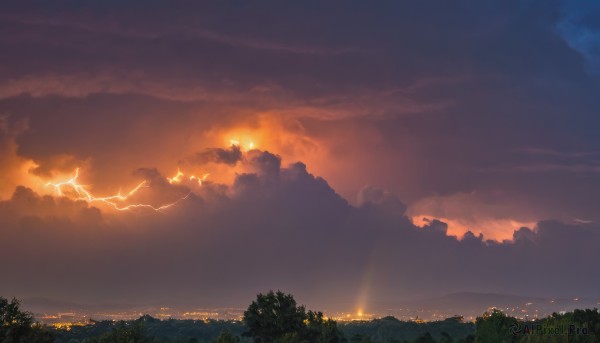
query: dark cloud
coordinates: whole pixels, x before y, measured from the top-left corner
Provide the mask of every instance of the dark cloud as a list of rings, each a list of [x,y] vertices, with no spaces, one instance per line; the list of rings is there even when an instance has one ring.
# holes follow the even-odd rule
[[[468,233],[462,241],[446,235],[447,224],[434,220],[420,229],[403,215],[404,207],[390,196],[384,199],[378,191],[365,192],[376,195],[359,207],[351,206],[332,190],[324,180],[309,174],[303,164],[297,163],[276,171],[278,175],[253,173],[239,175],[229,191],[207,184],[192,197],[162,215],[101,215],[98,210],[81,202],[39,196],[26,188],[19,188],[10,200],[0,202],[0,220],[3,238],[0,253],[2,260],[20,259],[5,271],[6,280],[0,292],[26,296],[43,294],[66,299],[107,299],[134,302],[162,299],[209,305],[239,305],[263,288],[283,288],[330,308],[355,306],[358,295],[368,290],[367,302],[392,301],[461,290],[546,295],[593,296],[600,283],[593,265],[598,258],[599,230],[593,225],[567,225],[553,221],[540,222],[535,228],[522,228],[514,233],[514,240],[499,243]],[[29,254],[16,254],[15,247],[20,248],[26,245],[32,247]],[[271,163],[262,163],[256,167],[274,173]],[[272,154],[261,152],[262,159],[272,160]],[[570,282],[582,277],[586,279],[585,283]],[[35,237],[44,237],[43,243]]]
[[[198,164],[202,165],[210,162],[217,163],[221,163],[233,166],[242,159],[242,153],[240,145],[232,145],[229,149],[217,148],[208,148],[189,159],[190,162],[194,164]]]
[[[281,157],[265,151],[251,150],[248,155],[248,165],[267,183],[274,183],[278,182],[280,176],[281,164]]]
[[[71,221],[75,224],[87,224],[92,222],[96,224],[102,221],[102,217],[98,209],[89,207],[85,201],[73,201],[63,198],[56,200],[50,196],[41,196],[37,194],[30,189],[18,186],[11,198],[2,203],[2,218],[4,223],[11,223],[16,224],[15,220],[21,220],[25,218],[40,218],[41,220],[49,218],[60,218]],[[10,230],[4,233],[11,234]]]

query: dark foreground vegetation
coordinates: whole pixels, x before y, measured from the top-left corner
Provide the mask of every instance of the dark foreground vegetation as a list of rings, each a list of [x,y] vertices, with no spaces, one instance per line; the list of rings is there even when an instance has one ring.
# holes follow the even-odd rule
[[[21,310],[19,302],[15,299],[8,301],[0,296],[0,343],[47,343],[155,343],[159,342],[174,343],[241,343],[245,342],[266,343],[335,343],[339,342],[358,343],[388,343],[411,342],[417,343],[480,342],[600,342],[600,313],[596,310],[577,310],[563,314],[554,314],[544,319],[533,322],[524,322],[508,316],[497,310],[486,312],[473,323],[463,321],[461,317],[454,317],[441,321],[425,323],[408,322],[389,317],[367,321],[340,323],[325,318],[321,312],[308,311],[302,306],[298,306],[291,295],[272,291],[266,294],[259,294],[244,313],[243,321],[159,320],[147,315],[131,321],[91,321],[90,325],[74,326],[69,330],[49,328],[34,321],[32,314]]]

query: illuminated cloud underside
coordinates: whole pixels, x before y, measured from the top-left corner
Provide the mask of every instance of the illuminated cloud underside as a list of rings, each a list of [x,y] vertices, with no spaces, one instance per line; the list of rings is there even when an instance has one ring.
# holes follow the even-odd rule
[[[369,309],[369,303],[462,291],[501,292],[576,297],[597,295],[600,283],[592,261],[598,260],[600,178],[599,103],[597,6],[533,1],[516,5],[505,3],[397,3],[297,6],[282,2],[243,6],[221,3],[178,3],[167,6],[78,3],[29,5],[18,2],[2,5],[0,46],[0,159],[0,259],[8,261],[0,287],[0,295],[135,301],[170,298],[220,305],[244,303],[257,292],[279,287],[322,305]]]

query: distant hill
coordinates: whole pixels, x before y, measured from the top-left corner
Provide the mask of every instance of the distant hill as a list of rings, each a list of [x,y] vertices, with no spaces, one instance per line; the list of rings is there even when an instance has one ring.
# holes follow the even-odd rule
[[[585,298],[577,299],[533,297],[528,296],[494,293],[458,292],[437,297],[408,301],[392,305],[381,303],[372,306],[384,314],[396,315],[400,318],[417,317],[427,320],[433,320],[458,314],[467,317],[474,317],[480,315],[491,308],[496,308],[510,315],[517,317],[530,318],[543,317],[556,312],[571,311],[575,309],[596,308],[600,307],[600,297],[596,299]]]

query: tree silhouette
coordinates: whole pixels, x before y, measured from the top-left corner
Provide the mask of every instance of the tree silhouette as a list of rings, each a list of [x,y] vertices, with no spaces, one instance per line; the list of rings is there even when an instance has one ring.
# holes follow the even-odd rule
[[[255,342],[264,343],[278,342],[293,343],[301,342],[320,343],[336,343],[345,341],[343,335],[337,326],[336,322],[330,319],[325,319],[322,312],[306,311],[304,306],[298,306],[292,295],[279,291],[275,292],[270,291],[266,294],[259,294],[244,313],[244,323],[248,330],[244,335],[253,338]]]
[[[427,332],[422,336],[418,337],[415,341],[415,343],[435,343],[435,341],[432,336],[429,332]]]
[[[265,294],[258,294],[257,299],[250,304],[248,308],[244,313],[244,323],[249,330],[244,335],[253,338],[255,342],[264,343],[275,342],[287,334],[293,334],[299,332],[304,326],[304,321],[307,317],[304,306],[297,306],[296,302],[291,294],[285,294],[281,291],[273,292],[272,290]]]
[[[221,335],[214,340],[213,339],[213,343],[239,343],[240,341],[240,339],[236,336],[229,332],[222,332]]]
[[[344,338],[335,321],[330,319],[325,319],[322,312],[318,312],[308,311],[307,315],[306,326],[300,334],[301,340],[312,342],[321,342],[332,343],[343,342]]]
[[[505,343],[517,341],[517,337],[511,332],[511,327],[518,325],[517,319],[506,315],[497,309],[494,309],[490,312],[486,312],[483,316],[476,319],[476,324],[477,330],[475,336],[475,342],[492,342]]]
[[[34,321],[33,316],[30,312],[20,310],[20,302],[13,298],[10,302],[6,299],[0,296],[0,342],[6,343],[37,342],[42,343],[53,342],[54,340],[51,334],[40,324]]]
[[[107,333],[99,337],[94,337],[90,338],[89,343],[149,343],[154,340],[144,335],[144,326],[141,320],[143,317],[139,320],[131,322],[120,321],[116,327],[109,333]]]

